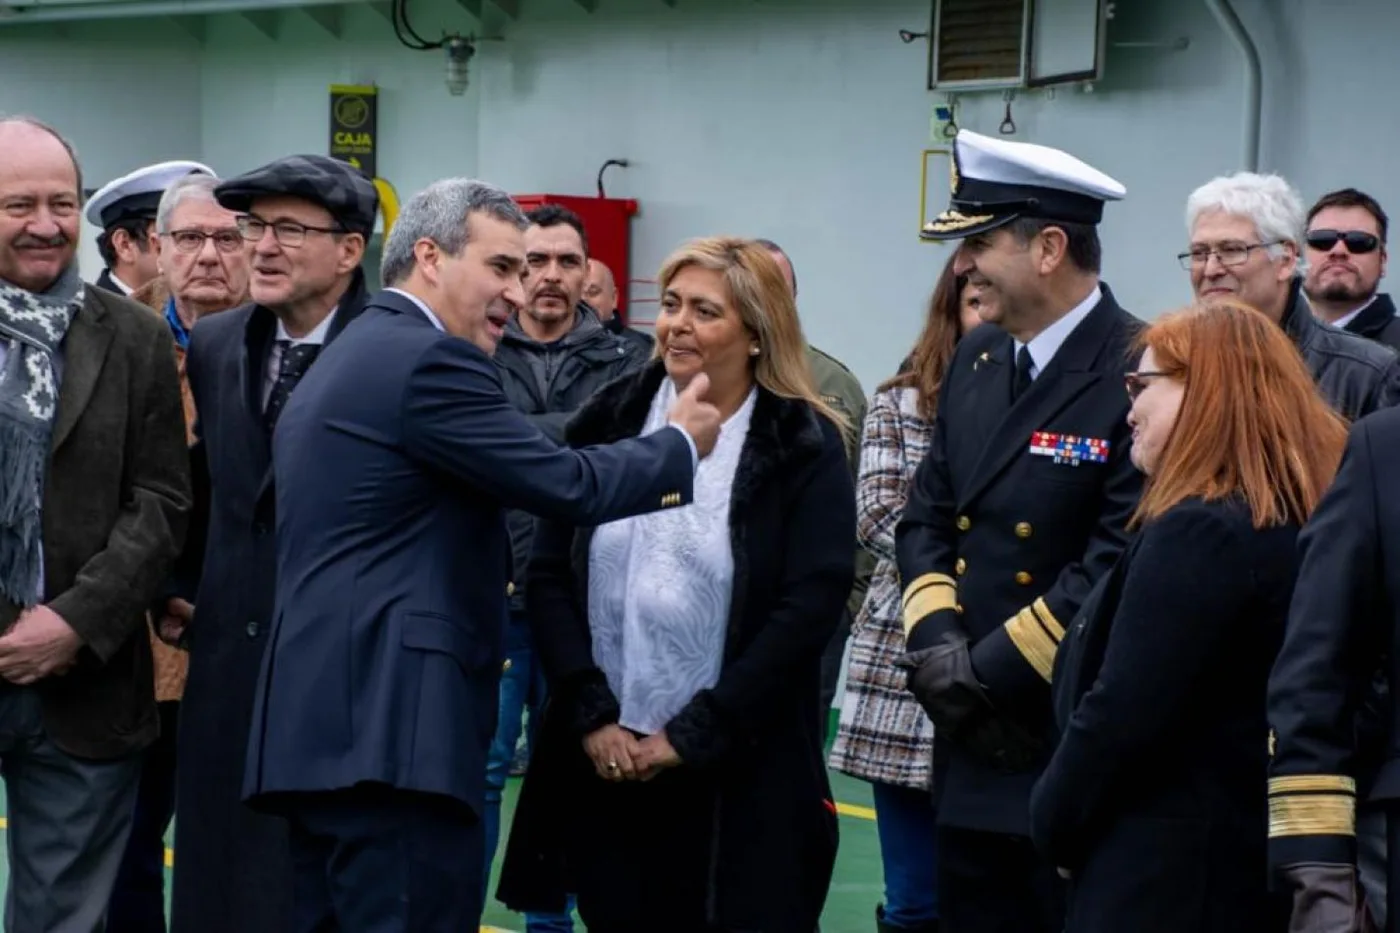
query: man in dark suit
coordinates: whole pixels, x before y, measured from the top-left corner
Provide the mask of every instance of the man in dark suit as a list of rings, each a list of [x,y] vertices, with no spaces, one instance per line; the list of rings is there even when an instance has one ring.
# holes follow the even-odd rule
[[[246,809],[241,793],[254,689],[271,626],[275,568],[271,433],[282,406],[324,345],[332,345],[364,306],[367,296],[360,264],[379,204],[374,186],[354,168],[325,156],[289,156],[219,185],[214,194],[221,205],[237,213],[239,228],[252,249],[250,286],[253,304],[205,317],[193,328],[186,366],[200,426],[194,454],[197,511],[173,599],[167,604],[167,626],[189,616],[191,602],[199,607],[187,634],[191,662],[181,711],[175,828],[177,852],[172,895],[173,933],[277,933],[289,921],[292,901],[291,866],[285,821]]]
[[[1113,564],[1129,537],[1126,527],[1140,493],[1140,475],[1129,460],[1128,397],[1122,382],[1137,321],[1120,308],[1099,278],[1100,248],[1097,230],[1104,202],[1126,193],[1116,181],[1060,151],[961,132],[955,140],[952,204],[924,232],[930,239],[962,239],[955,269],[988,294],[993,326],[975,329],[960,342],[941,390],[931,450],[917,471],[896,539],[904,607],[911,689],[935,722],[939,828],[938,886],[943,929],[955,933],[1058,933],[1064,923],[1062,881],[1029,841],[1028,795],[1053,743],[1048,685],[1058,643],[1094,584]]]
[[[158,734],[145,614],[182,543],[191,498],[180,392],[169,331],[157,316],[125,298],[81,283],[75,258],[80,219],[80,173],[70,146],[51,129],[27,118],[0,119],[0,370],[0,593],[0,758],[5,786],[10,868],[5,928],[17,932],[100,930],[128,836],[140,776],[141,752]]]
[[[695,466],[718,437],[719,411],[699,399],[704,383],[685,393],[671,413],[672,424],[647,437],[582,452],[556,446],[509,404],[491,356],[510,316],[521,304],[525,217],[505,192],[478,182],[454,178],[429,187],[404,206],[383,253],[382,274],[389,287],[323,357],[286,406],[274,441],[277,529],[277,594],[271,642],[258,685],[245,788],[251,805],[289,816],[297,892],[295,929],[401,933],[474,929],[481,911],[484,843],[481,818],[487,750],[494,731],[511,560],[503,506],[589,526],[690,501]]]

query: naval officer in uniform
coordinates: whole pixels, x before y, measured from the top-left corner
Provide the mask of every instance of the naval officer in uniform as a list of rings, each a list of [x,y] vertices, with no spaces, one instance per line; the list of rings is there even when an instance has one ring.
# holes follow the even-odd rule
[[[94,283],[104,290],[128,297],[158,276],[157,258],[158,248],[155,227],[159,203],[166,189],[178,179],[190,174],[216,175],[211,168],[192,161],[167,161],[143,167],[111,181],[92,194],[85,207],[85,219],[100,231],[96,245],[106,267]]]
[[[896,539],[908,654],[898,662],[910,672],[909,686],[935,723],[940,909],[948,933],[1059,933],[1064,917],[1062,878],[1031,844],[1028,822],[1029,793],[1054,744],[1048,686],[1057,645],[1084,598],[1129,542],[1127,525],[1141,491],[1141,477],[1129,460],[1128,398],[1122,383],[1140,321],[1121,309],[1099,277],[1101,252],[1097,229],[1105,201],[1123,198],[1123,185],[1066,153],[1041,146],[989,138],[964,130],[954,140],[952,205],[924,229],[929,240],[962,240],[955,270],[985,294],[990,326],[973,330],[960,342],[942,387],[929,454],[917,471]]]
[[[1400,930],[1400,742],[1394,723],[1400,720],[1400,692],[1392,687],[1383,717],[1388,733],[1377,737],[1357,727],[1357,710],[1368,698],[1378,657],[1385,660],[1385,682],[1400,684],[1400,501],[1394,494],[1394,451],[1400,448],[1400,408],[1391,407],[1362,418],[1353,425],[1337,476],[1298,538],[1298,567],[1284,640],[1268,682],[1268,719],[1273,731],[1268,785],[1270,866],[1276,883],[1292,895],[1291,931],[1302,933],[1346,933],[1371,926],[1383,906],[1386,931]],[[1357,803],[1384,813],[1387,831],[1386,905],[1367,902],[1358,877]],[[1368,761],[1382,762],[1374,778],[1368,781]],[[1358,801],[1358,776],[1363,779],[1362,800]]]

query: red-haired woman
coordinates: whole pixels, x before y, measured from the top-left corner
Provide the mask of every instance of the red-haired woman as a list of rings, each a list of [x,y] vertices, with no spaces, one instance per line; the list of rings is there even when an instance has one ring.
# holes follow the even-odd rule
[[[1283,634],[1295,572],[1295,538],[1335,473],[1346,439],[1346,426],[1321,397],[1297,350],[1277,326],[1245,305],[1231,303],[1170,313],[1143,331],[1139,369],[1126,375],[1132,405],[1133,462],[1148,478],[1135,520],[1141,532],[1083,606],[1060,645],[1052,684],[1061,740],[1031,799],[1032,837],[1071,880],[1066,933],[1227,933],[1281,930],[1279,907],[1267,893],[1266,682]]]
[[[925,933],[939,929],[939,913],[936,878],[936,821],[932,793],[933,725],[907,686],[908,674],[893,664],[906,650],[901,617],[902,589],[896,564],[894,532],[906,504],[911,478],[929,448],[939,389],[958,342],[967,331],[980,324],[978,291],[955,273],[950,258],[932,292],[922,333],[900,372],[877,389],[864,423],[856,497],[858,541],[877,559],[868,592],[853,626],[839,726],[829,759],[831,768],[871,782],[884,875],[884,903],[876,908],[879,933]]]

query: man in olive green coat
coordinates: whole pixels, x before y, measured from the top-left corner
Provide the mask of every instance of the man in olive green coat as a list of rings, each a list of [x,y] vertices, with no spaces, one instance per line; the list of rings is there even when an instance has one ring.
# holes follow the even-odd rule
[[[808,345],[807,358],[819,393],[825,401],[846,416],[853,429],[846,437],[847,458],[854,478],[859,472],[860,438],[867,409],[867,401],[861,384],[844,364],[818,348]],[[847,613],[823,656],[821,707],[824,713],[831,709],[851,626],[864,600],[875,562],[874,557],[861,548],[856,547],[856,580],[847,602]],[[776,260],[796,298],[797,288],[795,273],[790,259],[778,244],[770,240],[759,239]]]

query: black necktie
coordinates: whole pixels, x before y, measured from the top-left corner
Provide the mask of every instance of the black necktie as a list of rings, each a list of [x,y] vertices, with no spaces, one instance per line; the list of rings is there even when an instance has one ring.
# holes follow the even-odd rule
[[[277,342],[281,350],[279,373],[266,406],[264,415],[265,425],[270,435],[274,428],[276,422],[292,391],[315,359],[321,348],[319,344],[305,343],[294,344],[284,339]]]
[[[1013,384],[1012,395],[1012,401],[1017,400],[1028,389],[1032,382],[1031,370],[1033,362],[1027,346],[1023,345],[1017,353],[1016,358],[1016,367]]]

